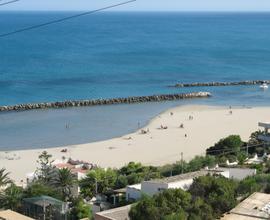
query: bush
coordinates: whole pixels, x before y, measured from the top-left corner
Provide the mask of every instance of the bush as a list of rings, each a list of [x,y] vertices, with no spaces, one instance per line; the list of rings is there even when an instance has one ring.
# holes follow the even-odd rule
[[[239,135],[231,135],[226,138],[222,139],[212,147],[211,147],[206,150],[206,154],[208,155],[219,156],[226,154],[227,155],[233,155],[237,156],[237,155],[240,151],[244,143],[242,141]]]

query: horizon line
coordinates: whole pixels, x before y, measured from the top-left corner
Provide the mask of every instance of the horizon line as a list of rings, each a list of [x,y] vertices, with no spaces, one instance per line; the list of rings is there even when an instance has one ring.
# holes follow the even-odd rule
[[[131,12],[139,13],[137,12],[150,13],[270,13],[270,9],[268,10],[111,10],[100,12],[98,13],[116,13],[114,12],[121,13],[126,12],[133,13]],[[18,10],[14,9],[6,9],[1,11],[2,12],[82,12],[86,10],[58,10],[40,9],[34,10],[36,9],[31,10],[23,9]]]

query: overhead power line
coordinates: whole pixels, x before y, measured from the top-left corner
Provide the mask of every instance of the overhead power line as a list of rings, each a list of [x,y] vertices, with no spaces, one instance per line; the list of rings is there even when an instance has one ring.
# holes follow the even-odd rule
[[[0,4],[0,6],[2,6],[6,5],[20,1],[21,0],[12,0],[7,2],[1,3]],[[0,2],[4,1],[2,0],[0,0]]]
[[[31,30],[36,29],[54,24],[63,22],[67,20],[69,20],[80,17],[106,10],[124,5],[137,1],[138,0],[130,0],[128,1],[127,1],[112,5],[101,8],[94,10],[81,13],[66,17],[60,19],[54,20],[36,25],[31,26],[13,31],[2,34],[0,34],[0,37],[4,37]],[[20,1],[18,0],[13,0],[16,1]]]

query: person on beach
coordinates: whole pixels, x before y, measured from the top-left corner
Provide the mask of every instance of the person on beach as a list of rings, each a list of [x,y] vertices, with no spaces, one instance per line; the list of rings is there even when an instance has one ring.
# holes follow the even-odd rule
[[[182,128],[184,128],[184,124],[182,122],[179,127]]]
[[[187,138],[187,134],[185,134],[185,138]]]

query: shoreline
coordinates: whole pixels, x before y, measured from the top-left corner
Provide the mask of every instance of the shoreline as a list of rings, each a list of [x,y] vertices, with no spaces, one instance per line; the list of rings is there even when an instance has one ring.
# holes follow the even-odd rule
[[[214,144],[220,139],[232,134],[239,134],[244,141],[247,140],[251,132],[258,130],[258,121],[266,121],[270,116],[270,107],[232,107],[233,114],[229,115],[229,107],[197,105],[185,105],[171,108],[161,113],[150,120],[146,126],[142,129],[151,131],[149,133],[141,134],[140,129],[135,132],[107,140],[77,145],[73,145],[62,147],[8,151],[0,151],[0,162],[2,166],[6,168],[8,172],[11,172],[11,178],[17,182],[25,178],[26,174],[35,170],[37,157],[42,151],[46,150],[53,155],[53,159],[59,160],[63,157],[88,161],[102,167],[114,167],[118,168],[126,164],[131,161],[140,162],[147,165],[162,165],[175,162],[180,159],[181,152],[184,152],[184,160],[189,160],[198,155],[203,155],[206,149]],[[63,148],[67,148],[67,153],[60,152]],[[180,123],[184,123],[184,129],[179,128]],[[192,120],[187,119],[191,114],[195,118]],[[160,129],[161,125],[169,127],[166,129]],[[8,157],[12,158],[15,160],[4,159]]]

